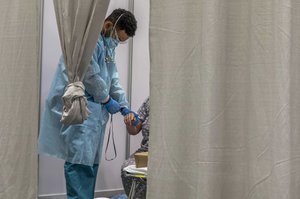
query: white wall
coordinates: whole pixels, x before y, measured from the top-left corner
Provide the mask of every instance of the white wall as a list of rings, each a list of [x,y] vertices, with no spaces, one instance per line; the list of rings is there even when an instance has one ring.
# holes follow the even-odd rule
[[[138,21],[138,29],[133,41],[134,46],[132,72],[133,77],[132,106],[132,110],[137,110],[141,103],[149,94],[149,64],[148,35],[149,5],[148,0],[139,0],[135,2],[135,14]],[[42,66],[41,105],[41,110],[43,110],[45,101],[61,52],[52,0],[44,0],[44,16],[43,33]],[[122,116],[118,115],[114,117],[114,128],[118,157],[114,160],[109,162],[104,159],[103,153],[95,191],[117,190],[122,188],[120,173],[120,167],[125,159],[126,137],[126,131]],[[39,159],[39,196],[53,195],[65,193],[65,185],[63,169],[64,161],[55,158],[40,156]],[[117,48],[117,57],[116,59],[121,83],[126,91],[128,80],[129,49],[127,44],[121,45]],[[109,13],[116,8],[123,8],[128,9],[128,0],[111,0],[108,12]],[[135,136],[131,141],[131,151],[135,151],[138,147],[140,142],[141,136]],[[106,132],[106,138],[104,142],[106,144],[108,132]],[[111,146],[108,151],[113,152]]]
[[[134,13],[137,19],[138,23],[138,28],[135,36],[133,42],[133,50],[132,73],[132,110],[137,111],[142,103],[149,95],[150,62],[149,55],[149,29],[150,7],[150,0],[135,0],[134,3]],[[131,153],[135,152],[137,148],[139,148],[142,137],[141,133],[135,136],[131,136],[130,143],[130,149]]]

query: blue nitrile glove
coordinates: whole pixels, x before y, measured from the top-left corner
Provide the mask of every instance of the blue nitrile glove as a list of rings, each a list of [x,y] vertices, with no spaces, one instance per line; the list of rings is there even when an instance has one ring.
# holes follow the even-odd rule
[[[140,120],[140,118],[138,114],[132,111],[131,111],[134,115],[135,117],[135,121],[132,122],[133,126],[137,126],[139,124]]]
[[[127,107],[121,107],[120,111],[123,116],[125,116],[131,112]]]
[[[106,108],[109,113],[114,114],[118,112],[119,112],[121,107],[120,107],[119,103],[110,97],[108,101],[105,103],[103,103],[104,107]]]

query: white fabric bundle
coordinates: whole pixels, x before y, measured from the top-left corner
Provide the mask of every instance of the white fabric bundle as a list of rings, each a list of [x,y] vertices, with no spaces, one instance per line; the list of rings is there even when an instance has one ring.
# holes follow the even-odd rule
[[[85,95],[85,91],[84,93],[85,88],[82,82],[78,81],[68,85],[65,90],[63,97],[64,104],[62,117],[61,122],[68,125],[73,124],[83,123],[83,122],[88,116],[90,112],[87,107],[87,101]]]

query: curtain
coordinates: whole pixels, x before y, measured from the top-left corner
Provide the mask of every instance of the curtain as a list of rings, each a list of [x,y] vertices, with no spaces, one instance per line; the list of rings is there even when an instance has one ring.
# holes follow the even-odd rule
[[[30,199],[37,198],[37,161],[36,142],[38,131],[39,109],[39,89],[40,69],[38,61],[39,59],[39,34],[40,4],[39,0],[12,0],[8,1],[0,1],[0,67],[1,71],[0,76],[0,108],[1,112],[0,117],[0,158],[1,162],[0,167],[0,199],[16,199],[20,198],[25,199]]]
[[[215,199],[298,199],[300,195],[300,64],[300,5],[298,0],[220,0],[198,1],[166,0],[162,1],[151,1],[150,22],[150,46],[151,74],[150,84],[151,102],[151,126],[148,179],[148,199],[160,198]]]
[[[73,83],[68,86],[63,97],[64,101],[64,110],[61,122],[67,124],[71,124],[82,123],[88,116],[89,112],[86,106],[86,101],[84,97],[84,86],[81,81],[82,81],[86,70],[88,66],[94,49],[101,30],[101,25],[104,20],[109,3],[109,0],[54,0],[54,4],[58,28],[62,50],[65,63],[68,75],[69,83]]]

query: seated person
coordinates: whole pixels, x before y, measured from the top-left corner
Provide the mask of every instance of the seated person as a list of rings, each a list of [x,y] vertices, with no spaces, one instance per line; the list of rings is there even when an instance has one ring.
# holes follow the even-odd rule
[[[142,131],[143,138],[141,142],[141,147],[124,162],[121,168],[121,176],[124,189],[126,193],[129,197],[134,177],[127,175],[127,172],[123,170],[127,166],[135,164],[134,154],[137,152],[147,152],[148,150],[149,132],[149,115],[150,109],[149,96],[143,103],[141,107],[139,108],[138,113],[138,114],[140,118],[140,122],[135,126],[131,123],[134,119],[134,114],[132,113],[129,114],[124,117],[124,122],[126,125],[128,131],[130,135],[135,135]],[[146,179],[134,179],[138,181],[134,191],[134,198],[137,199],[145,199],[146,197]]]

